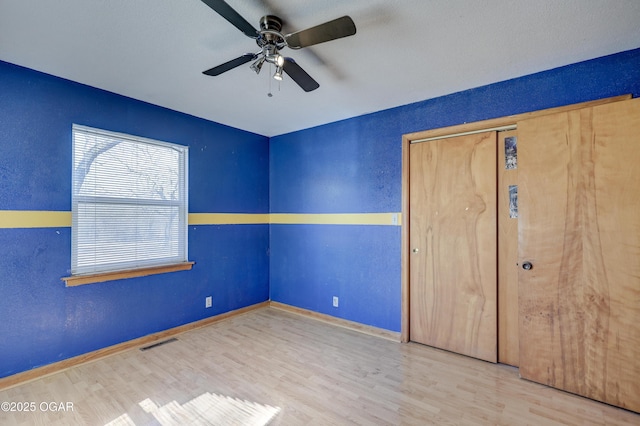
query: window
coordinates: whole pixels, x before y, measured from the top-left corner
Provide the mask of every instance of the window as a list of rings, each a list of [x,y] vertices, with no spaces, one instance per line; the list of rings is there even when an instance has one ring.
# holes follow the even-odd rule
[[[71,271],[73,275],[94,274],[175,264],[187,261],[188,173],[188,147],[141,138],[73,124],[72,253],[72,264]]]

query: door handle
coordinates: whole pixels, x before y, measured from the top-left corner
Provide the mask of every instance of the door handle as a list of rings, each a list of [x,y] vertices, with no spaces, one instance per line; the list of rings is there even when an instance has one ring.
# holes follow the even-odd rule
[[[522,264],[522,268],[525,270],[531,270],[533,268],[533,264],[530,262],[527,261]]]
[[[415,248],[411,251],[414,253],[418,253],[419,252],[419,248]]]

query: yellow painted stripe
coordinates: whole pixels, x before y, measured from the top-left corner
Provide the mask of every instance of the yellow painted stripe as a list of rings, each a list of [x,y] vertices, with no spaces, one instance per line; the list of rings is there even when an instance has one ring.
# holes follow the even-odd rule
[[[350,213],[328,214],[304,214],[282,213],[272,213],[270,224],[321,224],[344,225],[401,225],[401,215],[398,213]]]
[[[238,224],[269,224],[269,214],[252,214],[230,213],[189,213],[188,221],[189,225],[215,225]]]
[[[385,225],[398,226],[402,225],[400,213],[349,213],[327,214],[307,214],[285,213],[259,214],[227,213],[190,213],[188,219],[189,225],[224,225],[247,224],[301,224],[354,225]],[[34,211],[0,210],[0,228],[42,228],[71,227],[71,212],[51,211]]]
[[[59,211],[33,211],[11,210],[0,210],[0,228],[40,228],[71,227],[72,219],[71,212]]]

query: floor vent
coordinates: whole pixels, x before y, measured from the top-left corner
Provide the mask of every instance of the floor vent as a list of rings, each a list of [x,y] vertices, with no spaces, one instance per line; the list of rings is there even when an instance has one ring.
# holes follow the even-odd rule
[[[141,351],[144,351],[155,348],[162,345],[176,341],[177,341],[177,338],[173,338],[147,346],[140,348]]]

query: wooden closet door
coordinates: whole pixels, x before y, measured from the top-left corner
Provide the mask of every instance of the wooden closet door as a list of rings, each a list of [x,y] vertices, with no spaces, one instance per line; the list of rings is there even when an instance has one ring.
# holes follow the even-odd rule
[[[521,377],[625,408],[640,412],[640,100],[631,100],[518,122],[519,236],[519,264],[531,263],[532,269],[519,269],[520,341],[520,371]]]
[[[410,340],[493,362],[497,360],[497,306],[496,179],[496,132],[485,133],[414,144],[410,148],[410,265]]]

